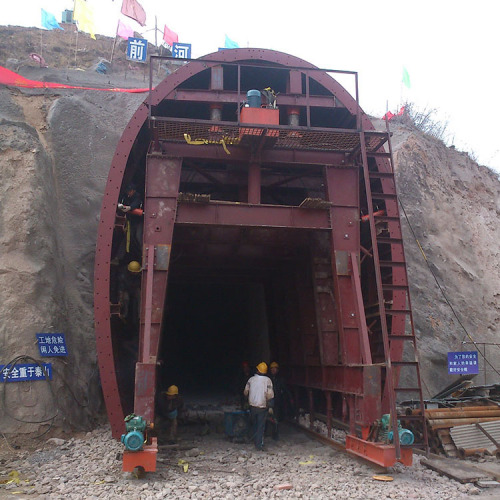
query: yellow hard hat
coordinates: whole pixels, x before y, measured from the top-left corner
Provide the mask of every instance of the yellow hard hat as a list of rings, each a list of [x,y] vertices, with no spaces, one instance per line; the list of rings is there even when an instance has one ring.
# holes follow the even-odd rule
[[[141,270],[141,264],[137,261],[131,261],[128,265],[127,267],[128,271],[132,272],[133,273],[139,273]]]
[[[167,389],[166,394],[170,396],[177,395],[179,394],[179,390],[177,386],[176,385],[172,385]]]
[[[267,364],[264,362],[262,362],[258,364],[256,368],[257,368],[258,372],[262,374],[266,374],[268,370]]]
[[[279,368],[279,364],[276,362],[274,361],[270,363],[270,368]]]

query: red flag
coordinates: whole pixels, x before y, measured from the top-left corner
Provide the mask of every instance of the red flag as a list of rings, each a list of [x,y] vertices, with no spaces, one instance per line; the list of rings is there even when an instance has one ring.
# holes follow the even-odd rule
[[[128,89],[120,88],[100,88],[90,87],[72,86],[59,83],[45,82],[27,79],[20,75],[0,66],[0,85],[4,85],[28,88],[40,88],[63,89],[71,89],[92,90],[101,91],[120,92],[141,93],[150,92],[149,88]]]
[[[121,22],[123,21],[119,20],[118,25],[117,31],[117,35],[126,40],[130,37],[134,37],[134,30],[127,25]]]
[[[123,0],[121,11],[122,14],[133,19],[138,22],[141,26],[145,26],[146,22],[146,14],[143,8],[137,0]]]
[[[392,112],[388,111],[382,118],[384,120],[390,121],[395,116]]]
[[[172,47],[174,42],[178,42],[178,34],[177,34],[171,30],[165,25],[164,30],[163,40],[171,47]]]

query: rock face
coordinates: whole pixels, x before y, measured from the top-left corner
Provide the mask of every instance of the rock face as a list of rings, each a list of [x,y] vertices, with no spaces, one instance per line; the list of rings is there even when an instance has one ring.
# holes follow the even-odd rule
[[[500,186],[499,175],[491,170],[472,161],[469,155],[444,146],[440,141],[403,126],[396,126],[394,132],[395,166],[399,197],[406,211],[407,219],[402,215],[413,311],[421,356],[425,396],[431,396],[442,389],[456,377],[447,375],[447,351],[475,350],[474,345],[461,343],[470,341],[491,343],[500,342],[500,225]],[[500,382],[500,365],[497,346],[486,346],[487,368],[486,383]],[[475,381],[478,385],[486,382],[482,371]],[[443,292],[439,288],[430,270],[431,268]],[[423,249],[427,262],[419,248],[416,239]],[[485,366],[480,358],[480,371]]]
[[[39,357],[34,334],[38,332],[65,332],[72,363],[66,363],[63,358],[52,358],[55,375],[52,383],[36,382],[29,392],[16,383],[4,387],[6,408],[0,404],[0,415],[3,431],[34,431],[40,421],[50,423],[55,415],[57,424],[79,428],[88,426],[98,413],[101,402],[93,328],[93,264],[96,236],[103,192],[112,156],[123,128],[143,97],[79,91],[77,95],[68,90],[60,95],[46,95],[42,92],[21,92],[4,88],[0,92],[0,246],[0,340],[1,364],[6,363],[18,356]],[[25,422],[38,422],[30,426]]]
[[[3,432],[30,432],[38,429],[40,420],[47,424],[55,417],[55,424],[65,428],[86,428],[93,423],[101,404],[93,327],[93,256],[102,197],[112,156],[123,129],[145,95],[66,90],[54,93],[1,88],[0,93],[0,315],[0,364],[22,355],[38,357],[35,332],[65,332],[72,363],[52,358],[56,375],[51,383],[35,382],[29,392],[16,383],[4,386],[6,407],[0,403],[0,417]],[[442,143],[403,126],[396,126],[393,139],[399,192],[411,225],[424,250],[429,263],[460,320],[476,341],[494,342],[499,340],[500,308],[499,227],[500,183],[497,175],[488,169],[477,165],[465,154],[445,147]],[[420,346],[425,396],[430,396],[449,383],[446,368],[446,352],[462,349],[461,340],[468,340],[438,288],[414,239],[407,222],[403,221],[414,314]],[[495,351],[490,351],[489,360],[495,365]]]

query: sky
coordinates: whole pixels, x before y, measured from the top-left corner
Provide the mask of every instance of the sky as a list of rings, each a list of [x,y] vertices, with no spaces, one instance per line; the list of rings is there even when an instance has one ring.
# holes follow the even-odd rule
[[[282,51],[301,58],[322,68],[358,71],[360,103],[365,112],[380,118],[388,109],[395,112],[405,100],[413,103],[418,110],[435,110],[435,121],[447,123],[447,143],[471,154],[480,163],[500,172],[500,142],[495,134],[496,117],[500,115],[499,83],[500,67],[496,53],[500,44],[497,25],[500,6],[496,0],[418,0],[380,0],[309,1],[300,3],[278,0],[267,3],[194,0],[179,2],[164,0],[139,0],[148,15],[144,29],[128,18],[122,18],[124,22],[154,42],[155,15],[159,29],[166,25],[179,35],[179,42],[192,43],[192,57],[197,58],[224,46],[225,35],[243,47],[257,47]],[[20,0],[3,4],[0,14],[0,25],[40,26],[42,7],[60,20],[62,11],[73,8],[73,0]],[[87,0],[96,13],[96,33],[111,36],[115,35],[122,0]],[[353,79],[337,78],[353,94]],[[403,67],[410,75],[410,89],[402,84]]]

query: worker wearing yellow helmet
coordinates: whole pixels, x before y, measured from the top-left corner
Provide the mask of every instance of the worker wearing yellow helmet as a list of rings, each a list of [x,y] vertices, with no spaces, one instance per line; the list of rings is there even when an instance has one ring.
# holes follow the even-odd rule
[[[133,273],[137,273],[141,272],[141,264],[137,261],[132,261],[128,264],[127,268],[129,272]]]
[[[160,417],[163,417],[167,428],[167,437],[169,444],[175,443],[177,439],[177,434],[178,418],[184,407],[182,398],[179,393],[179,388],[175,385],[170,385],[167,390],[160,394],[158,404]]]
[[[141,275],[142,268],[140,262],[133,260],[126,265],[124,264],[120,266],[117,279],[118,283],[118,297],[120,305],[120,318],[124,321],[138,326],[139,322],[140,310]]]
[[[253,436],[256,449],[262,451],[264,446],[264,434],[265,424],[268,413],[270,402],[274,397],[271,379],[266,375],[268,371],[268,367],[265,362],[261,362],[256,366],[257,372],[248,381],[244,390],[244,395],[248,397],[250,409],[250,413],[253,425]]]

